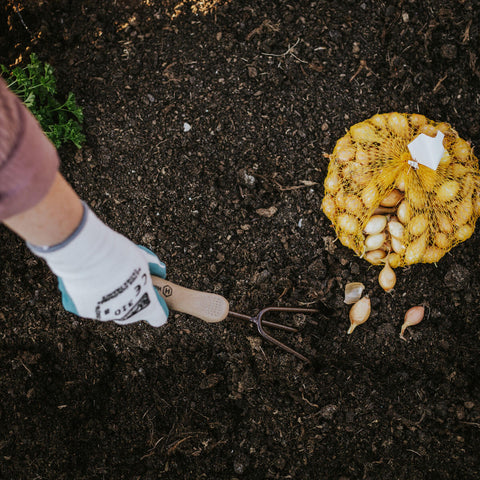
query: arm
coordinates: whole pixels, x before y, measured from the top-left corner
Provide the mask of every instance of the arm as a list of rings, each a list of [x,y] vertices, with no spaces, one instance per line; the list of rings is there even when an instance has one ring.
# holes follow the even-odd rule
[[[0,78],[0,221],[24,239],[32,252],[45,260],[58,279],[64,307],[69,311],[83,317],[126,324],[144,320],[155,326],[165,324],[168,314],[166,303],[153,286],[150,273],[163,277],[166,273],[165,266],[152,252],[138,246],[103,223],[78,196],[58,171],[58,156],[55,149],[45,136],[35,119],[19,100],[6,87]]]
[[[79,198],[72,188],[61,175],[57,172],[54,182],[47,194],[38,204],[27,210],[4,220],[4,224],[21,237],[28,242],[35,245],[50,246],[58,244],[62,242],[73,233],[80,223],[83,213],[83,207]]]

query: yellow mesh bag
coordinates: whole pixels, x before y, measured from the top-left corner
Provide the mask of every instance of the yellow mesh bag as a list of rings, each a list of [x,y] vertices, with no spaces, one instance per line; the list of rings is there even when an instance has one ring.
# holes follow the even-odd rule
[[[472,235],[476,220],[480,213],[480,173],[477,160],[469,143],[459,137],[456,131],[448,124],[434,122],[419,114],[394,113],[378,114],[367,120],[352,126],[346,135],[339,139],[330,158],[328,173],[324,183],[325,195],[322,204],[323,211],[331,221],[342,244],[350,248],[373,264],[383,263],[388,255],[388,262],[393,268],[422,262],[430,263],[439,261],[446,252]],[[435,171],[423,165],[413,168],[408,162],[412,160],[408,146],[421,132],[434,138],[439,130],[444,134],[443,143],[445,151]]]

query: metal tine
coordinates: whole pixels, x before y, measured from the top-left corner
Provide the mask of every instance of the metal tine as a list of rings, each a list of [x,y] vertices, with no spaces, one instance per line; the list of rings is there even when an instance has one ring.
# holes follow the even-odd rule
[[[321,313],[321,310],[314,308],[281,307],[266,307],[259,312],[256,316],[251,317],[247,315],[233,312],[228,312],[230,317],[246,320],[256,324],[257,329],[261,336],[270,342],[305,362],[310,363],[309,359],[290,347],[270,335],[264,330],[263,326],[267,326],[283,330],[292,333],[298,332],[298,329],[262,319],[264,315],[269,312],[300,313],[312,314],[313,313]]]
[[[267,307],[263,309],[262,309],[257,316],[260,317],[264,315],[265,313],[270,312],[275,312],[296,313],[310,313],[308,314],[316,313],[320,313],[320,310],[316,308],[291,307],[290,307]]]
[[[257,319],[259,320],[256,322],[257,328],[261,336],[270,342],[279,347],[285,351],[295,356],[306,363],[310,363],[309,359],[304,356],[298,352],[275,338],[271,336],[263,329],[261,317]]]
[[[310,308],[288,307],[267,307],[259,312],[256,323],[258,331],[264,338],[286,351],[292,354],[306,363],[310,363],[309,359],[304,356],[298,352],[270,335],[263,329],[263,325],[267,325],[267,321],[263,320],[262,316],[269,312],[301,313],[305,313],[310,314],[315,313],[319,313],[319,309]],[[296,328],[295,331],[299,331]]]
[[[247,315],[234,312],[229,312],[228,316],[239,319],[245,320],[255,324],[259,323],[258,322],[258,316],[264,311],[263,309],[260,313],[252,317]],[[275,328],[294,333],[298,331],[298,329],[284,325],[273,322],[262,320],[263,324],[270,327]]]
[[[274,328],[292,333],[294,333],[298,332],[298,329],[296,328],[280,324],[264,320],[262,320],[262,324],[269,327]],[[253,323],[257,323],[255,320]]]

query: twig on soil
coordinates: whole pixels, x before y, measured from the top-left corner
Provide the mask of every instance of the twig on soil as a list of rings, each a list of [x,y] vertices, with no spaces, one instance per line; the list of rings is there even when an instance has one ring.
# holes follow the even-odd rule
[[[147,454],[144,455],[139,459],[142,460],[151,456],[155,453],[155,450],[158,445],[164,438],[165,437],[162,437],[158,439]]]
[[[24,367],[27,372],[28,372],[29,376],[32,376],[32,372],[31,371],[25,364],[21,359],[20,362],[23,367]]]
[[[284,53],[280,54],[275,54],[263,53],[262,51],[262,55],[274,57],[285,57],[288,55],[290,55],[300,62],[305,64],[310,63],[299,58],[293,53],[294,49],[298,44],[300,42],[300,38],[298,38],[294,45],[288,47],[288,48]]]
[[[470,39],[470,29],[472,24],[472,20],[470,19],[469,23],[468,23],[463,36],[462,40],[462,44],[466,44]]]
[[[474,422],[464,421],[460,422],[467,425],[475,426],[480,428],[480,423]]]
[[[284,186],[275,180],[259,174],[255,174],[256,177],[260,178],[265,181],[273,183],[280,191],[291,191],[314,186],[319,184],[320,183],[316,182],[308,180],[300,180],[301,185],[288,186]]]
[[[257,27],[253,30],[246,36],[246,40],[248,41],[255,35],[260,34],[263,30],[265,28],[271,31],[276,32],[280,31],[279,25],[281,25],[279,23],[275,24],[273,23],[268,19],[266,19]]]
[[[191,434],[193,435],[189,435],[177,441],[171,446],[168,448],[167,455],[169,455],[173,454],[178,447],[184,442],[189,439],[198,436],[198,434]]]
[[[422,455],[418,452],[414,450],[410,449],[405,450],[413,453],[414,453],[419,456],[421,457]]]
[[[442,83],[448,76],[448,74],[447,74],[439,80],[435,86],[433,90],[433,93],[436,93],[440,87]]]
[[[374,74],[374,73],[368,66],[365,60],[360,60],[360,64],[357,70],[354,75],[350,78],[349,82],[351,83],[363,69],[368,70],[366,71],[370,74]]]
[[[303,391],[302,393],[302,399],[309,405],[316,408],[319,408],[319,405],[315,404],[311,402],[305,397]]]
[[[190,435],[188,436],[183,438],[174,443],[168,450],[167,453],[169,455],[173,454],[176,449],[185,441],[189,439],[194,437],[194,435]]]

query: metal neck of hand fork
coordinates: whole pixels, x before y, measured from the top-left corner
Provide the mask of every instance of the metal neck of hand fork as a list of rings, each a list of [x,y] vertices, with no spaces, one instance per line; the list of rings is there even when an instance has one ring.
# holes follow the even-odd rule
[[[218,322],[224,320],[227,316],[238,319],[244,320],[255,324],[260,335],[268,341],[274,344],[305,362],[310,362],[307,358],[301,354],[270,335],[264,330],[264,326],[278,329],[291,333],[296,333],[299,329],[268,321],[263,319],[264,315],[270,312],[275,312],[313,314],[318,313],[327,314],[331,313],[328,307],[321,305],[321,309],[313,308],[267,307],[263,309],[255,316],[250,316],[243,314],[229,311],[229,303],[225,298],[217,294],[197,291],[185,288],[156,276],[152,276],[152,280],[159,293],[165,300],[169,308],[176,311],[190,315],[208,322]]]

